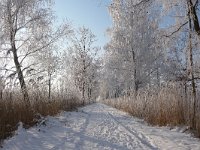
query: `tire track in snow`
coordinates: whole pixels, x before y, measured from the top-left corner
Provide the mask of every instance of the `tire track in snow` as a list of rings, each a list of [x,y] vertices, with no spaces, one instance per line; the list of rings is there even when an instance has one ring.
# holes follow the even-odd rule
[[[116,150],[155,150],[159,149],[172,150],[200,150],[199,140],[194,138],[189,135],[169,130],[165,128],[151,127],[146,125],[142,122],[136,118],[134,118],[123,112],[105,105],[97,103],[79,109],[79,111],[69,112],[64,112],[55,117],[47,117],[46,126],[36,126],[26,130],[19,130],[15,136],[5,141],[3,149],[8,150],[18,150],[16,149],[25,150],[34,150],[38,149],[47,150]]]
[[[66,137],[64,138],[61,140],[62,142],[54,146],[51,150],[60,150],[65,146],[67,142],[69,137],[67,137],[68,136],[67,133],[70,132],[75,137],[79,137],[79,140],[75,141],[74,144],[75,145],[74,149],[77,150],[82,150],[85,145],[84,141],[92,141],[93,143],[97,143],[95,147],[92,148],[99,149],[99,147],[103,145],[109,147],[109,149],[117,150],[121,149],[125,150],[129,150],[123,145],[119,145],[111,142],[110,139],[106,139],[109,137],[111,137],[112,134],[111,129],[112,131],[117,130],[117,126],[113,123],[110,122],[112,122],[106,113],[105,112],[103,116],[101,115],[100,114],[99,118],[102,124],[95,124],[94,127],[97,130],[101,129],[100,130],[98,133],[102,136],[102,132],[100,131],[104,130],[104,132],[106,132],[105,138],[103,139],[96,139],[96,137],[91,137],[86,134],[88,134],[87,127],[92,124],[90,124],[90,119],[92,122],[92,115],[94,112],[95,111],[91,108],[93,110],[87,111],[82,110],[77,112],[81,114],[85,121],[78,131],[74,131],[73,128],[71,129],[66,128],[66,133]],[[100,140],[100,144],[99,146],[99,142]]]
[[[151,149],[156,150],[158,150],[157,146],[154,145],[156,144],[151,143],[146,136],[145,136],[141,133],[138,132],[134,130],[129,129],[129,128],[122,123],[112,116],[112,114],[108,113],[109,116],[114,120],[125,130],[130,134],[131,134],[138,139],[141,143],[145,145]]]
[[[146,146],[150,149],[152,150],[156,150],[160,149],[156,146],[155,145],[155,144],[149,141],[147,137],[143,134],[136,131],[137,130],[130,129],[121,122],[114,117],[109,111],[107,111],[107,115],[113,120],[114,120],[114,123],[115,121],[117,125],[124,129],[124,132],[125,130],[127,134],[132,135],[131,137],[134,138],[134,137],[138,139],[142,145]],[[106,108],[102,106],[104,109]],[[103,111],[102,107],[101,110],[102,111]]]

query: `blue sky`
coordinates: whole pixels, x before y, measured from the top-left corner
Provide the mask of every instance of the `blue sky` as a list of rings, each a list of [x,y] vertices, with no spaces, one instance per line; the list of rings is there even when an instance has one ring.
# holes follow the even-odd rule
[[[110,0],[55,0],[55,8],[54,8],[59,20],[61,20],[64,18],[66,18],[71,21],[75,28],[77,28],[83,26],[90,28],[92,31],[97,37],[97,45],[103,47],[108,41],[108,37],[105,32],[107,28],[111,26],[112,22],[107,9],[108,4],[109,6]]]

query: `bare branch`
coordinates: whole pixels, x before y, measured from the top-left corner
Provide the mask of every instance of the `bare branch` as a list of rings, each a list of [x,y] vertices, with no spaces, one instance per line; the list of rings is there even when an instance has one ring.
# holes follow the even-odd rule
[[[180,26],[178,27],[180,28],[178,28],[174,31],[168,35],[162,35],[165,37],[170,37],[181,30],[187,23],[188,25],[188,21],[184,23]]]

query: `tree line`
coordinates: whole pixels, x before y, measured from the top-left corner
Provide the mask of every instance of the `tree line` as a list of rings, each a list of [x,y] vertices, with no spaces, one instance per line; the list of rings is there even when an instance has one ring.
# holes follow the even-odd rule
[[[103,72],[104,77],[101,86],[101,99],[115,99],[105,103],[111,103],[116,107],[120,107],[133,114],[147,119],[152,123],[163,125],[172,124],[175,122],[178,124],[187,124],[192,128],[199,131],[200,127],[199,116],[199,81],[200,77],[199,70],[199,13],[199,0],[174,1],[156,0],[113,0],[108,9],[113,21],[113,26],[107,30],[110,40],[105,47],[104,63]],[[178,117],[172,121],[169,117],[174,118],[174,115]]]
[[[67,21],[58,24],[52,8],[54,4],[54,0],[0,0],[0,60],[1,64],[0,69],[0,92],[1,120],[2,124],[0,132],[1,138],[5,136],[5,132],[13,131],[12,127],[6,126],[11,123],[14,127],[18,121],[31,122],[37,113],[46,115],[51,114],[55,114],[62,109],[70,109],[82,105],[93,102],[98,99],[105,103],[110,104],[118,108],[123,109],[136,116],[144,118],[151,123],[161,125],[176,124],[186,124],[200,134],[199,87],[200,74],[199,69],[200,65],[199,60],[199,38],[200,34],[199,19],[199,0],[186,0],[182,1],[178,0],[171,1],[159,0],[112,0],[108,10],[113,22],[112,26],[107,29],[107,33],[110,39],[103,49],[96,45],[96,37],[91,30],[84,26],[76,29]],[[29,116],[23,112],[31,111]],[[12,115],[18,114],[14,121]],[[98,54],[103,51],[103,55]],[[9,120],[7,116],[11,116]]]

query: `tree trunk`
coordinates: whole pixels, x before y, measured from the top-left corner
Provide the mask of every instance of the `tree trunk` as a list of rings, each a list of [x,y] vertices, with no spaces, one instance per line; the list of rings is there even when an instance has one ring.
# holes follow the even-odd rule
[[[49,90],[49,94],[48,97],[50,102],[51,98],[51,74],[49,74],[49,84],[48,82]]]
[[[10,38],[11,50],[13,54],[14,62],[16,70],[18,77],[20,83],[21,89],[23,96],[26,108],[27,107],[31,106],[30,105],[29,97],[27,88],[25,82],[23,74],[20,63],[19,62],[17,53],[17,49],[15,44],[16,40],[15,38],[17,30],[17,19],[18,19],[17,15],[15,16],[12,15],[12,11],[11,7],[12,7],[11,1],[8,1],[7,4],[7,12],[8,16],[7,14],[8,23],[7,26],[8,24],[10,34]]]
[[[3,90],[0,90],[0,99],[3,99]]]
[[[87,94],[88,92],[88,98],[90,104],[91,102],[91,92],[92,90],[90,86],[88,88]]]
[[[187,110],[187,112],[186,112],[185,112],[187,119],[186,118],[187,123],[189,123],[190,113],[191,115],[190,110],[191,110],[190,107],[190,103],[188,98],[188,94],[187,81],[185,80],[183,84],[184,84],[184,93],[185,99],[183,109],[184,107],[185,111]]]
[[[136,94],[138,90],[137,79],[137,75],[136,64],[135,53],[133,49],[132,47],[132,56],[134,67],[134,90],[136,95],[138,94]]]
[[[21,89],[25,103],[26,106],[30,106],[30,104],[28,92],[25,82],[24,77],[22,72],[20,63],[19,62],[15,46],[12,51],[13,53],[14,61],[18,77],[20,83]]]
[[[90,100],[92,97],[92,88],[91,87],[89,92],[90,94]]]
[[[188,50],[189,54],[189,65],[190,69],[188,73],[190,75],[191,75],[192,92],[193,96],[193,108],[192,121],[192,125],[195,129],[196,125],[196,88],[194,76],[194,70],[193,57],[192,42],[192,28],[191,17],[192,13],[191,11],[193,10],[189,9],[189,13],[188,17],[189,21],[189,52]]]
[[[137,78],[136,62],[136,54],[134,50],[133,39],[134,39],[133,34],[134,30],[133,32],[134,20],[133,19],[134,13],[135,12],[131,11],[130,16],[130,22],[131,20],[130,24],[131,36],[131,40],[130,38],[131,42],[131,46],[130,44],[131,48],[132,56],[134,71],[133,75],[134,77],[133,76],[134,80],[134,91],[135,93],[134,94],[136,99],[138,89]],[[131,0],[131,6],[133,6],[133,1]]]
[[[192,19],[194,26],[194,28],[198,36],[200,37],[200,27],[198,18],[196,8],[197,10],[196,5],[198,4],[198,0],[196,2],[196,4],[193,4],[192,0],[188,0],[188,7],[190,12],[189,16],[190,14],[190,19]]]
[[[134,87],[135,97],[136,97],[138,89],[137,81],[137,77],[136,62],[136,56],[134,55],[136,55],[134,50],[133,41],[133,36],[132,34],[131,37],[131,46],[132,58],[134,70],[134,75],[133,73],[134,78],[133,76],[134,80]],[[131,33],[133,34],[133,30],[132,32],[133,28],[133,12],[131,12],[131,17],[130,15],[131,19],[130,17],[131,23]],[[132,1],[131,2],[132,4]]]
[[[83,82],[82,89],[82,95],[83,105],[85,105],[85,82]]]

